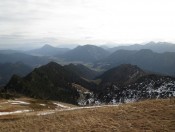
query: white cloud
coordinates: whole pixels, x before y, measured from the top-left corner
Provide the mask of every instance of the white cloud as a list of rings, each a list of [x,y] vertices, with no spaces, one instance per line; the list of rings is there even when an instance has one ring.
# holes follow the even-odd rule
[[[149,41],[168,41],[175,42],[174,33],[175,35],[175,19],[174,15],[175,9],[175,0],[12,0],[0,0],[0,35],[16,36],[17,34],[22,39],[33,39],[54,38],[54,43],[83,43],[81,44],[90,43],[105,43],[109,42],[124,43],[130,43]],[[1,40],[0,45],[1,46],[3,42]],[[16,39],[17,43],[20,39]],[[9,43],[6,41],[7,45]]]

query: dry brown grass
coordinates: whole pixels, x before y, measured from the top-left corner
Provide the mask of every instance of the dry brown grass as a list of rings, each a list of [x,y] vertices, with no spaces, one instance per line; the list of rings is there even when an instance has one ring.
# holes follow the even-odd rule
[[[53,102],[61,104],[67,106],[71,107],[75,107],[75,105],[73,105],[69,104],[56,101],[43,100],[30,98],[24,97],[20,97],[22,98],[17,98],[14,100],[0,99],[0,112],[12,112],[18,110],[25,110],[27,109],[37,111],[50,110],[59,109],[59,107],[55,104]],[[28,103],[30,104],[11,104],[14,102],[7,102],[9,101],[22,101]],[[40,105],[43,104],[45,105]]]
[[[54,114],[50,115],[42,116],[26,116],[22,118],[13,118],[11,121],[9,118],[7,119],[0,120],[0,131],[77,131],[89,131],[93,132],[98,131],[102,132],[109,131],[129,131],[129,132],[133,131],[146,132],[144,131],[150,132],[154,131],[159,132],[164,131],[171,132],[175,131],[175,99],[166,99],[164,100],[150,100],[136,103],[120,105],[121,106],[106,107],[89,109],[85,109],[69,111],[58,112]]]

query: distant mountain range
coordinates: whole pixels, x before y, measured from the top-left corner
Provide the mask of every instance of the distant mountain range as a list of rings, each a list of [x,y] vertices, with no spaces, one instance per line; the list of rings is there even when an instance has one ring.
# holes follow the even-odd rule
[[[106,57],[109,55],[109,52],[105,50],[104,49],[97,46],[91,45],[85,45],[83,46],[79,46],[74,49],[71,50],[64,54],[60,56],[57,56],[62,58],[66,61],[74,61],[89,62],[91,63],[97,61]]]
[[[110,52],[111,52],[111,53],[116,51],[119,50],[138,50],[145,49],[149,49],[153,51],[158,53],[171,52],[175,52],[175,44],[164,42],[159,42],[157,43],[153,42],[149,42],[149,43],[142,45],[144,44],[140,45],[142,44],[137,44],[126,46],[119,46],[111,48],[107,48],[109,49],[105,48]]]
[[[50,45],[47,44],[42,47],[41,48],[28,51],[26,53],[33,55],[40,56],[50,56],[61,55],[69,51],[71,49],[65,48],[60,48],[54,47]]]
[[[0,62],[0,85],[5,85],[7,82],[8,84],[8,82],[12,76],[13,75],[15,74],[20,76],[24,76],[28,74],[28,73],[32,71],[32,68],[31,67],[20,62],[16,62],[18,63],[5,63],[1,64]]]
[[[40,57],[26,54],[24,53],[18,52],[16,53],[0,53],[0,63],[10,63],[23,62],[23,63],[32,67],[35,67],[40,66],[49,62],[50,60],[46,57]]]
[[[175,52],[156,53],[150,50],[146,49],[143,49],[138,51],[128,50],[119,50],[115,52],[106,58],[102,60],[101,60],[94,65],[96,67],[100,67],[105,69],[109,69],[113,67],[117,66],[121,64],[130,64],[137,65],[141,68],[148,71],[160,73],[168,75],[175,75],[175,67],[174,69],[175,63]]]
[[[79,46],[70,50],[57,48],[47,45],[43,46],[42,48],[30,51],[24,52],[12,50],[0,50],[0,84],[3,84],[10,80],[5,87],[0,88],[0,96],[7,96],[7,93],[12,93],[12,95],[22,95],[36,98],[54,100],[75,104],[84,105],[90,104],[91,105],[105,103],[122,103],[143,100],[141,99],[164,98],[175,96],[175,73],[175,54],[174,45],[167,43],[154,43],[152,42],[145,45],[137,45],[120,47],[112,49],[116,52],[112,53],[104,49],[97,46],[89,45]],[[59,59],[67,63],[75,62],[80,64],[71,64],[62,66],[54,62],[49,61],[59,61]],[[97,71],[87,68],[86,65],[93,67],[93,69],[98,69]],[[86,64],[82,65],[82,62]],[[103,72],[97,72],[103,70]],[[19,74],[17,75],[12,75],[13,74]],[[35,69],[31,71],[34,67]]]
[[[28,51],[4,50],[0,50],[0,63],[10,63],[23,62],[23,63],[32,67],[37,67],[47,63],[51,61],[59,62],[60,64],[79,63],[89,63],[95,67],[93,68],[100,68],[104,70],[107,70],[113,67],[117,66],[121,64],[130,64],[137,65],[143,69],[146,70],[153,72],[165,74],[175,76],[175,72],[174,68],[175,62],[175,48],[174,50],[175,44],[172,44],[164,42],[154,43],[155,42],[150,42],[150,43],[143,45],[120,46],[115,48],[109,49],[104,49],[100,47],[92,45],[89,45],[79,46],[73,49],[59,48],[54,47],[49,45],[45,45],[42,47],[38,49]],[[111,53],[108,51],[112,50],[116,52]],[[169,52],[165,52],[165,51],[169,51]],[[129,49],[127,50],[124,49]]]
[[[0,54],[9,54],[18,53],[22,53],[22,51],[13,50],[7,49],[9,50],[0,50]]]

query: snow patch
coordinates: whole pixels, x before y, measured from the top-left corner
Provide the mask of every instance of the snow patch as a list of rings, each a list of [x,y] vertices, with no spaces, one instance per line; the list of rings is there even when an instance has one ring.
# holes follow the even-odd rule
[[[8,103],[10,103],[14,105],[21,104],[25,105],[29,105],[30,103],[22,101],[16,101],[8,100]]]
[[[53,102],[53,104],[57,105],[59,107],[66,108],[70,108],[70,107],[57,103]]]
[[[44,112],[41,112],[37,114],[38,116],[43,115],[47,115],[55,113],[55,111],[48,111]]]
[[[45,106],[46,106],[46,104],[40,104],[38,105]]]
[[[136,102],[136,100],[132,98],[130,99],[126,99],[124,100],[126,104],[127,103],[131,103]]]
[[[18,111],[8,112],[0,112],[0,115],[9,115],[13,114],[24,113],[32,111],[33,110],[16,110]]]

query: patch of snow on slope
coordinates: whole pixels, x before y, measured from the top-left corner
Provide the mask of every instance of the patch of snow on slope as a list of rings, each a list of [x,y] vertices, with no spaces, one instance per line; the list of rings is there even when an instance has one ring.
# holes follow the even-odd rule
[[[57,103],[54,102],[53,104],[57,105],[59,107],[66,108],[70,108],[70,107]]]
[[[124,102],[127,103],[131,103],[136,102],[136,99],[132,98],[130,99],[125,99]]]
[[[38,105],[45,106],[46,106],[46,104],[40,104]]]
[[[18,104],[29,105],[30,103],[22,101],[16,101],[8,100],[9,103],[16,105]]]
[[[18,111],[8,112],[0,112],[0,115],[8,115],[15,114],[24,113],[32,111],[33,110],[16,110]]]
[[[43,115],[47,115],[55,113],[55,111],[44,111],[46,112],[41,112],[37,114],[38,116]]]

